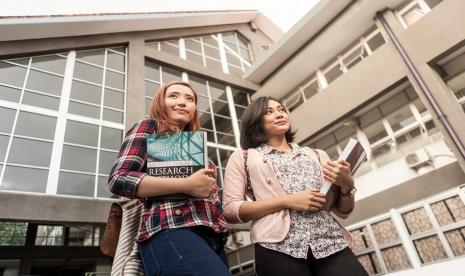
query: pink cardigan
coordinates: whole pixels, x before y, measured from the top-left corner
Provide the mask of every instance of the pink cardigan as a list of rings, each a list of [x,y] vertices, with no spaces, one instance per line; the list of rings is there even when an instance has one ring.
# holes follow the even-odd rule
[[[243,223],[239,216],[239,210],[241,205],[245,202],[246,186],[247,183],[244,163],[243,150],[236,150],[230,157],[226,169],[224,178],[223,205],[224,216],[229,223]],[[278,182],[272,166],[271,161],[255,149],[248,149],[247,165],[250,177],[250,181],[256,200],[262,200],[285,195],[285,193]],[[281,242],[286,236],[290,227],[290,215],[288,209],[283,209],[274,213],[265,216],[252,222],[250,233],[252,242]],[[335,184],[326,196],[327,202],[323,208],[326,210],[330,210],[341,218],[345,218],[350,214],[342,214],[336,210],[335,205],[340,192]],[[330,160],[329,156],[322,150],[317,150],[320,156],[322,165]],[[350,234],[341,225],[341,230],[350,243]],[[313,158],[317,158],[314,152],[308,148],[304,148]],[[323,173],[322,175],[321,184],[323,181]]]

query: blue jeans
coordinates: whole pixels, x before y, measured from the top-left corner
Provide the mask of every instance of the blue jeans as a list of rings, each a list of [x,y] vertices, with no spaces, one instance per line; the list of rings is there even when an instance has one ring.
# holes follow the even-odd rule
[[[206,276],[210,275],[215,276],[230,275],[226,254],[224,250],[224,243],[222,237],[206,231],[200,227],[174,229],[161,231],[148,240],[139,245],[139,251],[146,275],[151,276],[155,275],[159,276],[170,275],[170,276],[193,275]]]

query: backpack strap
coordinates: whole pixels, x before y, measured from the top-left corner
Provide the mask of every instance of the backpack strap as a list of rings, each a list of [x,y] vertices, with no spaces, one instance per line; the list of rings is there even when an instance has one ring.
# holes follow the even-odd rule
[[[248,154],[248,150],[243,150],[244,165],[246,176],[246,195],[248,196],[255,201],[255,196],[253,192],[253,189],[251,185],[250,176],[247,164]]]

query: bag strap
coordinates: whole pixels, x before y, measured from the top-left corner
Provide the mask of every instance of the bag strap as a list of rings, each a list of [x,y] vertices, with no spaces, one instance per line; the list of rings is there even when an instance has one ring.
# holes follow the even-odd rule
[[[248,150],[243,150],[244,165],[246,176],[246,195],[247,195],[255,201],[255,196],[253,192],[253,189],[251,185],[250,176],[247,164],[248,154]]]

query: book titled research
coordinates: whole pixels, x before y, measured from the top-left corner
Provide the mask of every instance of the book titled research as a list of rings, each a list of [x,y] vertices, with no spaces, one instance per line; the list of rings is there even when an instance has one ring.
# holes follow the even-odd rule
[[[208,164],[207,149],[207,143],[206,132],[202,131],[186,131],[169,134],[150,134],[147,140],[147,174],[151,176],[173,178],[186,178],[195,172],[201,169],[206,168]],[[181,200],[191,198],[186,194],[173,194],[171,195],[152,197],[153,200]]]

